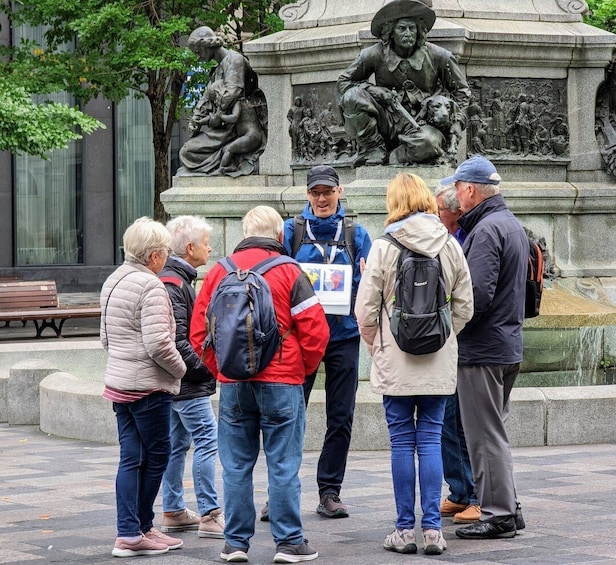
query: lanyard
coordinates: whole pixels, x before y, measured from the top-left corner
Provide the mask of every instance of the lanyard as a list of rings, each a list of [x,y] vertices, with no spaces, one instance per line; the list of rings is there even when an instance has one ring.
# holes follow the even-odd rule
[[[336,253],[337,249],[337,245],[335,242],[340,241],[342,233],[343,225],[342,219],[338,221],[336,233],[334,238],[334,243],[331,248],[329,252],[329,259],[328,261],[326,247],[327,249],[327,243],[325,248],[319,243],[316,240],[316,238],[313,233],[310,226],[310,222],[307,218],[306,223],[306,233],[315,246],[320,252],[322,256],[324,261],[329,264],[333,263]]]

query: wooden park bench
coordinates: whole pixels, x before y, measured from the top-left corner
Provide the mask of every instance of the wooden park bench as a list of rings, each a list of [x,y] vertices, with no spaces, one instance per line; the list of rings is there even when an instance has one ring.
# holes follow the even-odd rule
[[[35,281],[5,280],[0,282],[0,322],[21,321],[25,324],[29,320],[33,321],[36,329],[36,337],[40,338],[44,329],[51,328],[55,333],[57,337],[61,337],[62,330],[64,323],[67,319],[100,317],[101,313],[100,306],[80,305],[60,305],[55,281]]]

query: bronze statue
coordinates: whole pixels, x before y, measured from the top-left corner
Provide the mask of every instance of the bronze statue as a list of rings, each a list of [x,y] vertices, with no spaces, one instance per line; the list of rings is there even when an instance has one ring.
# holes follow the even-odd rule
[[[188,126],[191,137],[180,150],[180,159],[186,171],[216,175],[238,176],[252,174],[256,169],[258,159],[265,147],[267,136],[267,112],[265,98],[258,86],[258,80],[247,59],[242,54],[222,47],[222,40],[206,25],[194,30],[188,38],[188,47],[204,61],[215,60],[217,64],[201,98],[194,110]]]
[[[341,98],[340,103],[347,133],[357,141],[357,153],[353,165],[430,163],[455,161],[458,141],[466,124],[464,111],[469,103],[471,93],[465,77],[453,54],[447,50],[426,41],[427,34],[434,24],[436,17],[431,7],[431,0],[393,0],[379,10],[371,21],[371,31],[381,42],[362,50],[357,58],[340,76],[337,83]],[[446,128],[430,124],[425,120],[424,101],[434,95],[440,95],[452,102],[446,106],[450,111]],[[373,74],[375,84],[368,82]]]

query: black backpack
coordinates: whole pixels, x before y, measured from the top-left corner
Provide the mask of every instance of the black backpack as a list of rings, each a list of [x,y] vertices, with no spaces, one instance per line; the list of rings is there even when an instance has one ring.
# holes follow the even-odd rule
[[[394,293],[394,301],[391,316],[386,312],[390,318],[390,327],[394,338],[401,350],[414,355],[422,355],[436,352],[443,347],[450,335],[452,326],[450,298],[447,294],[439,256],[431,258],[412,251],[406,247],[390,234],[385,234],[382,238],[394,244],[401,252],[398,260]]]
[[[344,217],[344,238],[338,241],[330,240],[312,240],[306,237],[306,219],[300,215],[294,217],[294,226],[291,257],[295,257],[302,244],[307,243],[315,244],[316,243],[326,246],[330,246],[334,245],[341,246],[345,248],[349,257],[351,266],[354,264],[355,250],[355,224],[350,218]]]
[[[543,287],[544,265],[544,260],[542,251],[538,244],[529,238],[529,254],[527,275],[525,297],[525,318],[532,318],[539,315]]]
[[[204,344],[204,350],[209,346],[213,347],[220,373],[229,379],[244,380],[254,377],[268,366],[282,342],[290,334],[280,335],[270,287],[262,275],[273,267],[286,263],[292,263],[299,266],[295,260],[287,256],[276,255],[268,258],[249,269],[239,269],[229,256],[218,261],[228,271],[213,294],[206,313],[209,331]]]

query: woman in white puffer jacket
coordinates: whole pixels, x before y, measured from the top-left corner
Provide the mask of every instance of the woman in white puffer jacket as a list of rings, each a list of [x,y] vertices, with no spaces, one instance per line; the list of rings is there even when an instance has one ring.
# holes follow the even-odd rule
[[[120,460],[116,479],[117,537],[112,555],[119,557],[165,553],[182,545],[182,540],[166,536],[153,527],[154,512],[153,507],[170,454],[169,426],[172,396],[180,391],[180,380],[186,372],[186,367],[175,345],[175,319],[167,291],[156,275],[166,262],[170,240],[169,232],[163,225],[148,218],[139,218],[124,233],[125,262],[108,277],[101,290],[101,341],[108,354],[103,397],[112,401],[117,420],[120,449]]]

